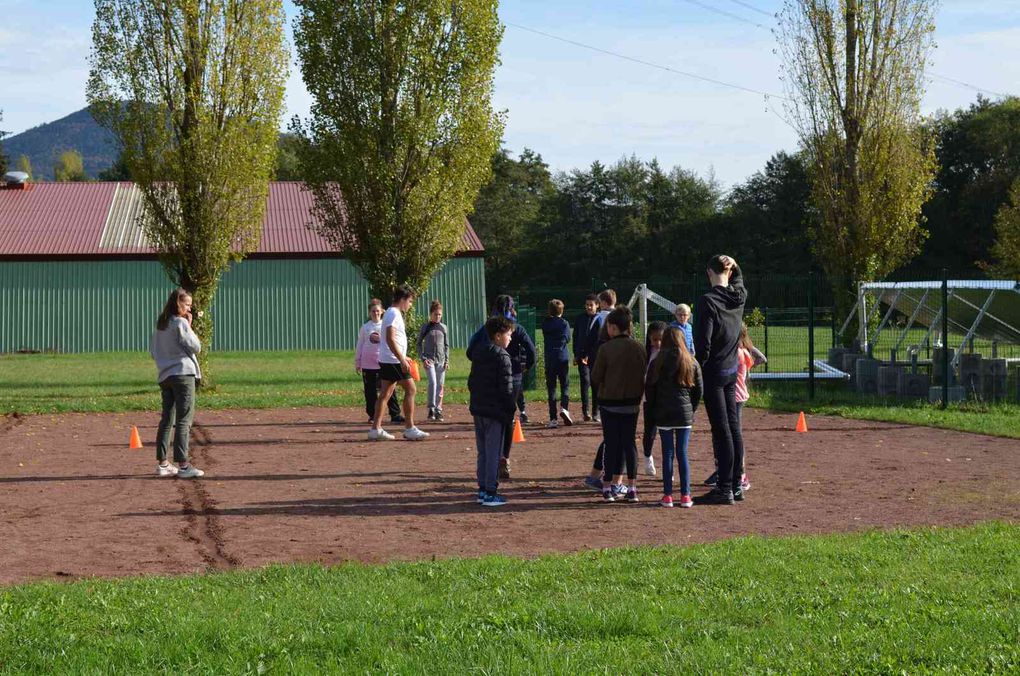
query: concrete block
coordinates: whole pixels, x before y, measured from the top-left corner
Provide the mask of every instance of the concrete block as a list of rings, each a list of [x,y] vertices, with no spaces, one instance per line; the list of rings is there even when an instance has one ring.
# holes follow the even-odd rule
[[[904,372],[899,373],[897,387],[897,392],[899,396],[923,399],[929,396],[930,378],[927,374],[918,373]]]
[[[835,347],[828,350],[827,363],[834,368],[842,370],[843,366],[843,355],[847,354],[848,350],[844,347]]]
[[[933,385],[942,385],[942,380],[943,356],[944,348],[935,347],[932,351],[932,377]],[[956,375],[950,365],[950,386],[957,385]],[[948,358],[951,364],[955,354],[955,350],[949,348],[948,353]]]
[[[966,393],[964,388],[960,386],[951,386],[949,389],[949,395],[948,399],[950,403],[965,401]],[[929,401],[932,403],[938,402],[942,400],[942,386],[933,386],[929,388]]]
[[[984,359],[981,363],[981,372],[983,376],[989,376],[1004,377],[1007,373],[1007,361],[1004,359]]]
[[[839,367],[841,370],[849,374],[852,380],[855,374],[857,361],[866,357],[862,354],[853,352],[848,352],[843,354],[842,359],[842,363]]]
[[[892,396],[898,394],[898,390],[899,382],[905,372],[904,367],[892,366],[880,366],[877,371],[876,385],[878,394],[882,396]]]
[[[878,389],[877,378],[878,380],[878,370],[881,362],[873,359],[861,358],[856,361],[855,368],[854,380],[858,393],[877,393]]]

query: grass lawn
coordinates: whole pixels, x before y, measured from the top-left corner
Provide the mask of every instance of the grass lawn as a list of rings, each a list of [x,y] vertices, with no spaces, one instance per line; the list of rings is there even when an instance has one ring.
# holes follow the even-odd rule
[[[319,673],[323,671],[410,673],[828,673],[1015,672],[1020,669],[1020,548],[1020,526],[994,523],[968,528],[776,539],[744,538],[702,546],[609,550],[523,561],[500,557],[386,565],[288,566],[204,576],[35,584],[0,590],[0,672],[57,673],[165,672],[182,673]]]

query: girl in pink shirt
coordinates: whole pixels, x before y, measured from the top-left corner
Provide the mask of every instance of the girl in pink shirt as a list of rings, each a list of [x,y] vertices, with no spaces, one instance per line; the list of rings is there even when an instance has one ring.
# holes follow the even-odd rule
[[[748,376],[751,369],[760,364],[768,362],[765,355],[755,348],[749,336],[747,324],[742,323],[739,336],[737,353],[738,367],[735,391],[736,406],[738,425],[742,426],[742,411],[744,403],[749,400]],[[742,466],[741,489],[746,491],[751,487],[745,471]],[[746,457],[744,449],[741,449],[740,457],[745,457],[745,468],[746,466]],[[743,435],[741,434],[739,443],[743,443]]]

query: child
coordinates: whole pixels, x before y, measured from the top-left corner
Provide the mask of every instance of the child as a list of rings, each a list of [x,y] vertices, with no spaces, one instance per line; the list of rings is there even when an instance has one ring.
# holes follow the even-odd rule
[[[736,452],[742,459],[740,486],[741,491],[749,490],[750,484],[746,474],[746,457],[743,445],[742,432],[742,408],[749,398],[748,379],[750,370],[760,364],[767,362],[766,356],[756,349],[749,336],[747,324],[742,323],[740,332],[737,352],[738,358],[738,367],[735,394],[737,422],[741,429],[741,434],[734,440],[735,446],[738,442],[741,448]]]
[[[171,292],[159,317],[150,340],[150,353],[157,367],[162,403],[162,412],[157,432],[156,451],[158,477],[175,476],[179,478],[197,478],[204,475],[203,471],[190,464],[188,455],[191,425],[194,413],[196,384],[202,377],[196,354],[201,351],[201,343],[192,328],[192,296],[182,287]],[[167,451],[173,429],[173,456],[177,466],[167,461]]]
[[[605,447],[603,464],[604,474],[602,493],[605,502],[614,502],[617,497],[613,490],[613,479],[621,476],[625,463],[627,472],[628,486],[625,499],[633,504],[639,501],[636,486],[636,454],[635,437],[639,410],[644,388],[644,373],[646,354],[644,347],[631,337],[632,317],[630,310],[621,304],[607,315],[605,325],[609,339],[600,347],[592,372],[592,381],[599,393],[602,424]]]
[[[589,405],[589,392],[591,388],[590,375],[590,368],[585,351],[588,335],[594,328],[597,322],[598,298],[595,294],[589,294],[585,300],[585,311],[577,316],[574,322],[572,338],[574,362],[578,369],[580,385],[580,394],[583,418],[584,423],[592,420]]]
[[[430,305],[430,320],[421,328],[418,338],[418,354],[422,359],[428,378],[428,421],[443,421],[442,400],[446,373],[449,365],[449,347],[447,326],[441,322],[443,315],[443,308],[440,300],[433,300]]]
[[[547,428],[557,429],[556,383],[559,382],[561,394],[559,415],[566,426],[571,426],[573,422],[568,410],[569,402],[569,355],[567,346],[571,337],[570,325],[562,317],[564,309],[564,303],[556,298],[548,303],[548,315],[541,325],[544,341],[545,372],[549,409],[549,421]]]
[[[675,456],[681,487],[680,507],[688,508],[693,505],[690,493],[690,476],[687,450],[693,423],[693,417],[700,401],[702,390],[702,376],[698,364],[687,350],[682,331],[677,327],[670,327],[663,340],[661,350],[651,364],[645,386],[647,410],[651,412],[658,430],[662,444],[663,497],[660,504],[664,507],[673,507],[673,462]]]
[[[586,343],[582,360],[589,368],[593,368],[601,345],[609,339],[606,328],[605,322],[616,301],[616,292],[611,289],[605,289],[596,296],[600,307],[591,328],[586,337]],[[601,493],[604,465],[603,465],[605,446],[604,442],[597,447],[592,469],[585,479],[585,485]],[[601,424],[598,387],[593,378],[592,383],[592,421]],[[616,486],[619,495],[625,495],[626,489],[622,486]]]
[[[396,437],[383,430],[381,423],[384,408],[398,384],[404,391],[403,407],[405,422],[404,439],[415,441],[427,439],[429,435],[416,427],[414,423],[414,398],[416,394],[416,386],[410,375],[410,367],[407,355],[407,338],[403,314],[412,308],[414,300],[414,293],[406,284],[395,288],[392,305],[387,309],[382,318],[381,327],[382,342],[380,348],[379,359],[381,390],[368,438],[373,441],[380,440],[392,440]]]
[[[646,401],[644,405],[644,427],[643,431],[644,473],[650,476],[655,476],[656,470],[652,454],[656,432],[656,427],[653,417]],[[652,362],[659,352],[663,338],[664,333],[669,326],[663,321],[653,321],[647,326],[645,347],[647,355],[647,365],[645,371],[646,380]]]
[[[695,318],[698,327],[694,330],[696,357],[702,369],[704,386],[703,396],[712,431],[713,448],[718,468],[718,484],[710,492],[698,499],[700,503],[730,505],[745,499],[739,483],[743,458],[738,455],[742,450],[735,397],[738,340],[747,293],[743,283],[742,272],[734,259],[725,255],[716,255],[709,260],[706,271],[711,288],[697,300]]]
[[[497,494],[499,468],[503,455],[503,448],[506,429],[512,425],[515,410],[514,387],[511,359],[506,350],[510,343],[515,326],[507,317],[495,316],[485,322],[484,329],[489,341],[476,347],[472,354],[472,362],[468,382],[470,397],[469,409],[473,417],[477,452],[476,474],[478,485],[477,502],[484,506],[499,506],[506,503],[506,499]]]
[[[360,329],[356,345],[355,362],[356,372],[362,375],[367,415],[370,423],[373,422],[380,384],[379,371],[379,352],[382,339],[382,324],[381,319],[383,312],[381,299],[372,298],[368,307],[368,320]],[[399,400],[395,391],[388,402],[388,411],[392,423],[404,422],[400,413]]]
[[[670,323],[671,327],[679,328],[682,332],[688,351],[692,354],[694,353],[693,336],[692,327],[690,323],[691,313],[691,309],[689,305],[682,303],[676,306],[675,313],[676,320]]]

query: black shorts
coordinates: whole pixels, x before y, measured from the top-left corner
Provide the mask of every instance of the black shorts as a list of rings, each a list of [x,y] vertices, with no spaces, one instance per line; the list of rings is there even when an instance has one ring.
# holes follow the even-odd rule
[[[383,380],[394,382],[398,382],[410,379],[410,374],[405,373],[401,364],[381,363],[379,365],[379,377]]]

